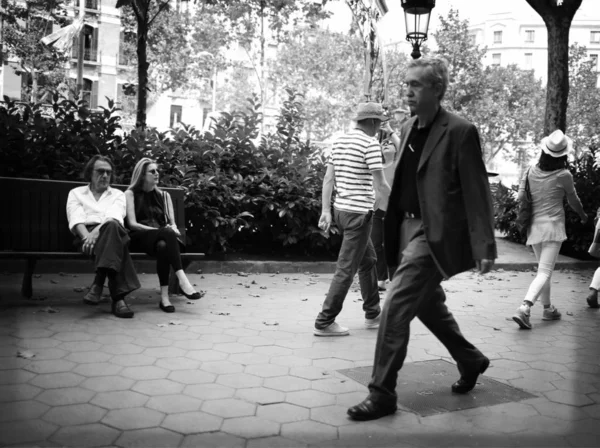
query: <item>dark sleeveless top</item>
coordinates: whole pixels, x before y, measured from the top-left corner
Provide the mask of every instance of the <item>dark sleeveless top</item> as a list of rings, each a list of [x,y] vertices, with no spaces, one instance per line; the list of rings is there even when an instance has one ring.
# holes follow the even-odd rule
[[[165,216],[165,206],[163,193],[153,189],[151,192],[142,191],[134,191],[134,202],[136,219],[138,223],[157,228],[163,227],[167,224]]]

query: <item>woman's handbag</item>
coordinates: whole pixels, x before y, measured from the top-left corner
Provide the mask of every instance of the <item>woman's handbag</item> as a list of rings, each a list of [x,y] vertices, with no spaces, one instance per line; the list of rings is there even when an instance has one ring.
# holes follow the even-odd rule
[[[596,221],[595,229],[594,238],[592,243],[588,251],[589,254],[597,258],[600,258],[600,220]],[[599,211],[600,213],[600,208]]]
[[[520,200],[518,204],[518,208],[517,215],[515,223],[518,229],[521,233],[525,233],[531,225],[532,215],[532,199],[529,182],[528,175],[529,177],[529,168],[526,174],[525,190],[525,194]]]

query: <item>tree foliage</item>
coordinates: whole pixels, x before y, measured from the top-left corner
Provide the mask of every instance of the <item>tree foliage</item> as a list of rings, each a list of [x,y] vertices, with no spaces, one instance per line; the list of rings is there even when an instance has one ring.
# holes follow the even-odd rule
[[[9,0],[1,0],[0,17],[2,21],[2,53],[15,57],[17,66],[14,72],[18,75],[26,76],[32,85],[28,89],[31,100],[35,102],[40,98],[39,86],[42,76],[44,86],[48,89],[55,88],[58,84],[66,79],[64,66],[71,54],[62,53],[40,43],[40,39],[53,32],[53,26],[65,26],[70,20],[67,16],[65,0],[26,0],[22,2],[17,2]]]

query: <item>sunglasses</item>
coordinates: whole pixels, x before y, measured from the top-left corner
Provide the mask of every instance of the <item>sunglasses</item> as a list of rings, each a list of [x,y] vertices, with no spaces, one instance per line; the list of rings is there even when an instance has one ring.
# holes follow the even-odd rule
[[[148,169],[147,174],[149,173],[154,175],[157,174],[158,174],[158,170],[156,169],[151,169],[153,170],[149,170]]]
[[[104,169],[94,169],[95,172],[101,176],[105,175],[110,176],[112,175],[112,170]]]

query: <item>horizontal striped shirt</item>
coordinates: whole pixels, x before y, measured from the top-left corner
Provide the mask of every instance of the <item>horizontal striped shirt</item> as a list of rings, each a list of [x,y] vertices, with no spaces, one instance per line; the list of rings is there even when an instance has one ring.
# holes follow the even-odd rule
[[[335,140],[331,153],[328,160],[328,164],[333,165],[335,176],[335,190],[334,209],[365,214],[373,209],[375,198],[372,171],[383,169],[382,154],[381,148],[377,140],[358,129],[355,129]]]

